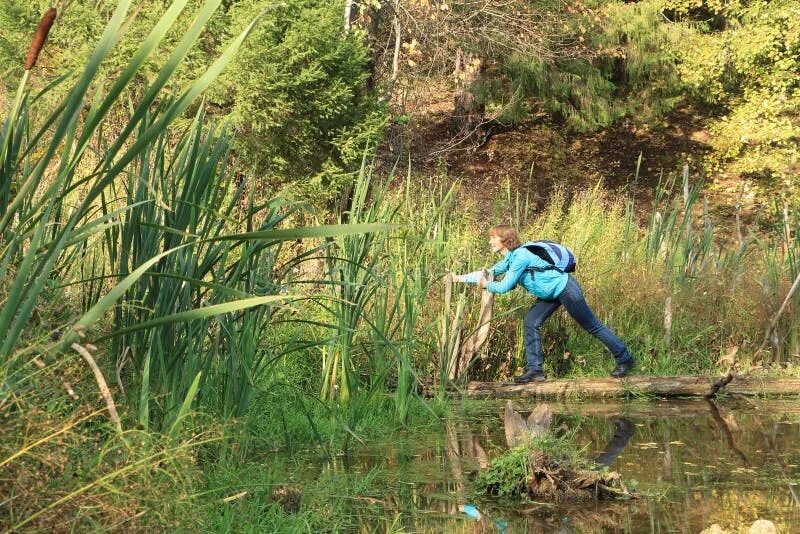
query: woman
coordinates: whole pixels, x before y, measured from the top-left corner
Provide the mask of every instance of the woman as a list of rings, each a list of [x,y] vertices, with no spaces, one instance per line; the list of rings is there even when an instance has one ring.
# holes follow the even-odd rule
[[[606,326],[597,319],[589,307],[578,283],[573,276],[555,269],[547,269],[551,265],[522,246],[517,230],[507,225],[498,225],[489,229],[489,244],[492,251],[503,255],[503,259],[489,270],[494,276],[505,275],[502,280],[489,282],[483,274],[473,273],[456,277],[460,281],[477,283],[492,293],[499,294],[505,293],[520,285],[538,298],[524,318],[526,368],[523,374],[515,378],[516,383],[545,380],[540,330],[543,324],[562,304],[573,319],[585,330],[602,341],[615,358],[616,366],[611,372],[611,376],[618,378],[626,375],[635,365],[635,360],[626,345]]]

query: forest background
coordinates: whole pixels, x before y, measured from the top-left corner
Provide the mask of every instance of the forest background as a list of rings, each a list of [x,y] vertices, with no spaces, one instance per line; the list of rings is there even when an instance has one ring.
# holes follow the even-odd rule
[[[50,2],[9,0],[0,4],[0,104],[4,119],[2,162],[2,327],[3,495],[11,496],[0,512],[4,526],[49,528],[68,517],[72,525],[180,526],[188,506],[210,529],[248,520],[257,528],[342,521],[332,509],[308,507],[299,518],[270,503],[269,490],[251,491],[246,499],[225,500],[244,485],[243,465],[258,452],[305,442],[331,454],[390,427],[431,420],[447,409],[445,390],[454,377],[456,331],[474,326],[476,292],[460,291],[453,310],[443,308],[443,275],[491,263],[483,238],[488,222],[516,224],[526,236],[557,238],[576,250],[590,303],[632,345],[644,374],[716,374],[735,360],[740,372],[797,373],[799,297],[783,302],[798,274],[800,10],[794,1],[482,2],[181,1],[112,2],[79,0],[59,2],[54,26],[34,68],[22,65],[34,32]],[[529,304],[522,295],[507,296],[486,348],[460,378],[507,379],[522,362],[518,319]],[[561,376],[605,375],[609,358],[560,316],[546,326],[548,372]],[[98,401],[94,368],[111,386]],[[420,399],[421,383],[438,394],[434,401]],[[121,414],[103,411],[110,397]],[[263,488],[279,485],[264,473]]]

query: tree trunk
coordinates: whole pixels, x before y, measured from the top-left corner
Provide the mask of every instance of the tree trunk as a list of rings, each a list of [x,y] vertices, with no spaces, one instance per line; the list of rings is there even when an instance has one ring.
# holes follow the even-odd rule
[[[349,34],[351,26],[351,20],[353,4],[353,0],[345,0],[344,19],[344,31],[345,35]]]
[[[458,136],[465,139],[476,135],[484,120],[485,106],[477,97],[475,92],[485,67],[485,62],[475,55],[458,50],[456,54],[454,74],[455,80],[455,88],[453,120],[458,132]]]
[[[398,14],[399,10],[399,0],[395,0],[394,5],[395,5],[394,12],[393,22],[392,26],[395,39],[392,64],[392,69],[386,92],[387,96],[387,99],[391,100],[392,93],[399,71],[399,58],[402,38],[401,35],[401,28]]]
[[[383,46],[383,39],[380,33],[388,10],[385,3],[381,3],[379,7],[364,7],[364,28],[367,34],[366,39],[372,51],[368,62],[366,68],[368,75],[365,82],[365,88],[368,93],[378,88],[382,73],[380,66],[381,66],[381,59],[384,53]]]
[[[488,382],[470,382],[466,392],[468,397],[477,398],[503,398],[588,397],[620,397],[632,394],[643,394],[667,397],[700,396],[709,396],[713,391],[717,377],[689,376],[657,377],[633,376],[621,380],[613,378],[595,378],[572,380],[549,380],[545,382],[523,384]],[[776,394],[774,395],[800,395],[800,378],[763,378],[741,377],[735,379],[724,387],[724,392],[746,395]]]

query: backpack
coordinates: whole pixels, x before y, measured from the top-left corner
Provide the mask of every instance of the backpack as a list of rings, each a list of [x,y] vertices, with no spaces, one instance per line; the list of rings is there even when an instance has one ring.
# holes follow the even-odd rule
[[[570,273],[575,271],[576,265],[576,260],[574,254],[565,246],[553,241],[545,240],[526,242],[522,246],[538,257],[551,264],[549,267],[530,267],[530,270],[540,272],[553,269],[563,273]]]

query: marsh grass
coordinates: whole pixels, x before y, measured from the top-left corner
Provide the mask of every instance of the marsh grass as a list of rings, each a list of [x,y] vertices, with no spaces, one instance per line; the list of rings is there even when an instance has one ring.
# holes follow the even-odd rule
[[[599,185],[574,193],[568,203],[564,191],[556,191],[541,211],[528,216],[528,224],[520,227],[523,239],[555,239],[571,247],[578,257],[577,277],[595,313],[627,342],[640,361],[639,372],[658,374],[701,374],[718,372],[716,361],[734,346],[739,346],[742,366],[749,368],[757,345],[796,274],[797,241],[795,231],[795,213],[775,210],[776,231],[766,233],[751,229],[741,241],[731,243],[729,234],[709,215],[701,178],[690,176],[687,169],[679,178],[659,184],[648,224],[638,223],[632,198],[612,197]],[[558,312],[542,327],[546,367],[557,376],[605,375],[613,363],[602,345],[574,325],[563,312]],[[532,299],[520,291],[499,297],[494,306],[509,313],[496,315],[490,341],[487,379],[506,378],[523,361],[520,322]],[[784,361],[797,358],[797,297],[780,321],[774,337]],[[489,257],[478,240],[476,257],[468,270],[493,264],[497,258]],[[500,199],[502,210],[521,222],[513,192]],[[486,228],[475,227],[472,232],[485,232]],[[459,260],[451,256],[451,265]]]
[[[498,202],[503,211],[521,224],[523,239],[553,238],[570,246],[579,258],[577,275],[593,311],[628,343],[640,362],[639,373],[668,374],[717,374],[717,360],[735,346],[740,347],[741,365],[748,369],[758,342],[793,278],[797,244],[791,226],[779,218],[777,238],[766,239],[753,228],[744,239],[731,244],[729,234],[709,215],[701,178],[690,175],[687,168],[674,179],[665,179],[658,187],[648,222],[639,222],[633,198],[613,197],[599,184],[568,196],[557,190],[540,212],[531,213],[529,201],[508,189]],[[450,271],[463,272],[492,264],[498,259],[489,256],[482,239],[487,226],[477,223],[474,212],[456,213],[433,182],[424,187],[408,187],[409,177],[381,201],[402,203],[394,218],[405,227],[402,239],[393,238],[383,249],[384,258],[371,264],[380,286],[369,309],[386,341],[403,339],[398,319],[407,310],[415,321],[413,368],[417,374],[439,374],[438,383],[445,386],[456,340],[451,325],[457,323],[469,330],[476,320],[478,291],[455,285],[447,310],[439,303],[436,314],[406,298],[407,279],[417,285],[429,301],[444,303],[443,276]],[[543,336],[546,367],[555,376],[604,376],[614,364],[603,346],[577,326],[561,311],[545,323]],[[489,347],[470,368],[470,378],[508,379],[523,362],[521,320],[531,303],[529,295],[516,291],[498,298]],[[778,336],[784,360],[797,358],[796,302],[778,324]],[[387,343],[373,332],[374,374],[386,369],[402,343]],[[416,239],[424,245],[410,247]]]
[[[219,2],[209,1],[201,6],[194,22],[134,111],[123,133],[103,151],[93,171],[88,171],[83,161],[90,143],[98,136],[103,119],[116,104],[125,87],[139,70],[185,7],[187,1],[177,1],[167,10],[107,92],[98,89],[86,103],[100,66],[118,40],[130,2],[119,3],[84,70],[62,105],[32,126],[30,100],[25,88],[27,76],[23,77],[16,100],[4,124],[0,156],[0,181],[4,189],[0,230],[4,243],[0,260],[0,276],[5,297],[0,315],[0,330],[3,340],[0,350],[0,361],[4,383],[24,352],[42,352],[42,348],[19,346],[20,334],[33,313],[34,307],[54,275],[72,276],[72,271],[81,272],[74,259],[86,254],[89,241],[120,224],[118,218],[133,206],[116,206],[114,211],[106,209],[105,196],[109,188],[134,160],[150,152],[158,135],[163,133],[171,121],[182,113],[222,70],[242,43],[250,28],[238,36],[204,74],[188,85],[177,99],[161,103],[154,118],[149,111],[160,91],[190,47]],[[84,312],[71,328],[65,329],[57,342],[43,352],[49,357],[84,335],[124,293],[125,287],[139,278],[144,271],[134,271],[97,302],[83,302]],[[95,276],[91,276],[88,294],[99,298]],[[102,203],[104,213],[99,215],[97,203]],[[87,115],[81,116],[84,105],[89,105]],[[164,256],[147,259],[153,264]]]
[[[4,423],[0,443],[0,467],[4,474],[0,487],[4,496],[0,514],[0,524],[12,531],[44,531],[92,530],[111,527],[128,531],[156,527],[185,528],[186,518],[200,473],[195,457],[196,449],[220,439],[220,428],[206,421],[202,431],[189,434],[181,432],[171,439],[138,430],[128,430],[118,434],[106,420],[102,401],[96,403],[96,390],[90,382],[72,381],[79,400],[67,399],[58,376],[81,376],[76,363],[64,359],[43,370],[29,370],[20,381],[26,388],[14,398],[13,412],[5,411]]]

